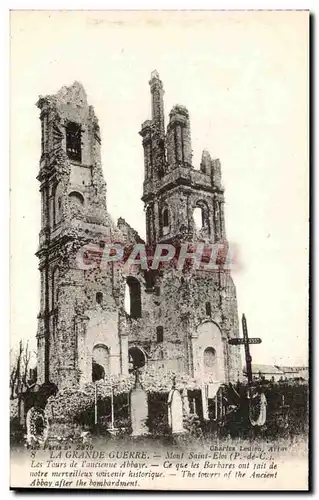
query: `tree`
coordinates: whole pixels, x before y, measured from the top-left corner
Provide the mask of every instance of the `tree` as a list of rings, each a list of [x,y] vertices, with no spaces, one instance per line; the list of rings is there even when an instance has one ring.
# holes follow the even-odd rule
[[[22,340],[20,340],[18,350],[16,354],[11,349],[11,354],[13,357],[13,362],[11,363],[10,380],[10,398],[12,399],[20,393],[23,389],[28,387],[28,376],[29,366],[31,354],[28,341],[24,344]]]

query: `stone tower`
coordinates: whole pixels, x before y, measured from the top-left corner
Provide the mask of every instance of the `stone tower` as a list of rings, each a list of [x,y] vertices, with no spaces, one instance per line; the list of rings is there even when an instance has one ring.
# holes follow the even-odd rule
[[[92,380],[92,363],[96,362],[104,372],[122,373],[127,371],[127,354],[123,357],[122,352],[127,353],[127,337],[120,335],[118,306],[122,278],[110,268],[103,269],[85,264],[81,250],[86,244],[104,245],[105,241],[119,240],[120,234],[108,215],[106,205],[106,187],[101,166],[100,147],[101,141],[99,125],[92,106],[88,105],[85,92],[81,84],[75,82],[71,87],[64,87],[54,96],[40,97],[37,105],[41,111],[41,154],[39,175],[42,210],[41,228],[37,253],[41,278],[41,301],[38,319],[38,382],[55,382],[60,387],[82,384]]]
[[[169,121],[165,135],[163,94],[163,85],[156,70],[151,76],[150,84],[152,100],[152,119],[144,122],[140,133],[143,137],[145,178],[143,188],[143,200],[145,205],[147,242],[150,243],[174,240],[197,240],[214,243],[226,241],[224,214],[224,191],[221,185],[221,165],[218,159],[212,160],[208,151],[203,151],[200,170],[195,170],[192,165],[192,155],[190,123],[188,110],[184,106],[178,105],[174,106],[169,115]]]
[[[201,270],[197,272],[176,269],[173,265],[156,274],[154,290],[148,290],[146,320],[143,325],[143,313],[140,322],[139,336],[129,336],[129,344],[141,345],[149,360],[160,370],[167,369],[186,373],[193,377],[207,377],[220,382],[236,380],[241,370],[241,361],[239,348],[228,345],[228,338],[239,336],[236,290],[228,268],[220,267],[213,271]],[[147,243],[151,245],[158,243],[170,243],[179,248],[182,243],[227,244],[224,213],[224,190],[221,183],[221,165],[219,159],[212,159],[207,151],[203,151],[200,169],[195,169],[192,163],[192,152],[189,113],[185,106],[175,105],[169,114],[169,120],[166,133],[164,119],[163,86],[158,73],[153,71],[150,82],[152,119],[143,122],[140,134],[143,138],[144,160],[144,170],[143,201],[145,206]]]

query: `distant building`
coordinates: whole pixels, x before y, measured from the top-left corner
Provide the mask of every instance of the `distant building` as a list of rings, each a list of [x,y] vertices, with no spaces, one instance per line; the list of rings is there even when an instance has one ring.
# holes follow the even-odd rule
[[[285,378],[291,379],[292,378],[301,378],[305,380],[308,380],[309,376],[309,372],[308,367],[304,366],[295,366],[291,367],[287,366],[277,366],[277,368],[283,372]]]
[[[300,367],[294,367],[273,365],[253,364],[252,367],[252,371],[253,379],[262,379],[278,381],[283,380],[299,379],[308,380],[308,367],[304,366]],[[244,367],[243,370],[244,375],[246,375],[246,367]]]

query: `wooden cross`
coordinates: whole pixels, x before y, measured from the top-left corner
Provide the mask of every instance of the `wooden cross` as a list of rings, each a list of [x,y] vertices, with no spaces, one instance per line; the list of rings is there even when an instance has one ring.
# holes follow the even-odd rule
[[[285,404],[285,397],[286,396],[282,395],[282,399],[280,408],[282,411],[283,414],[284,412],[284,411],[289,409],[290,407],[290,405]]]
[[[250,354],[249,344],[259,344],[263,341],[259,338],[249,338],[248,335],[247,324],[246,319],[243,313],[242,318],[243,338],[233,338],[228,340],[229,345],[244,345],[245,351],[246,371],[248,380],[248,384],[251,385],[252,381],[252,358]]]
[[[174,375],[172,381],[172,389],[176,389],[176,375]]]

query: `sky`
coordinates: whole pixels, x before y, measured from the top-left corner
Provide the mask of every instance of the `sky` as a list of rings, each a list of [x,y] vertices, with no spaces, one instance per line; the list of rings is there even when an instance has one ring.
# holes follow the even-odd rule
[[[19,339],[29,339],[34,349],[39,307],[39,274],[36,253],[40,226],[40,201],[38,175],[40,152],[40,128],[39,111],[35,105],[39,95],[52,94],[77,80],[82,83],[99,119],[101,129],[103,170],[107,185],[107,206],[114,220],[121,216],[144,237],[145,229],[143,206],[141,199],[144,168],[141,138],[138,134],[142,122],[151,117],[149,83],[151,72],[156,68],[164,84],[166,123],[173,104],[184,104],[190,113],[194,167],[199,168],[202,149],[208,149],[213,158],[220,158],[225,196],[226,229],[228,240],[239,248],[241,268],[232,274],[237,290],[239,316],[246,314],[249,336],[261,337],[263,344],[250,347],[254,363],[292,365],[307,364],[308,354],[308,18],[307,12],[286,11],[213,11],[173,12],[16,11],[11,14],[11,133],[10,148],[11,180],[11,346],[15,346]]]

